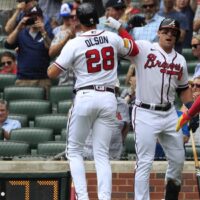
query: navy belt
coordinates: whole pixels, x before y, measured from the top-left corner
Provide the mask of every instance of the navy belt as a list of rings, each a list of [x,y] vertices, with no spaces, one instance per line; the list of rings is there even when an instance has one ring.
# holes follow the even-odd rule
[[[115,93],[115,90],[112,88],[107,87],[103,86],[93,85],[88,85],[90,86],[86,86],[75,89],[75,94],[77,91],[84,90],[93,90],[102,92],[106,91],[110,92]]]
[[[161,111],[168,111],[172,106],[172,104],[170,103],[165,104],[167,105],[156,105],[143,103],[140,103],[136,104],[137,106],[143,108],[152,110]]]

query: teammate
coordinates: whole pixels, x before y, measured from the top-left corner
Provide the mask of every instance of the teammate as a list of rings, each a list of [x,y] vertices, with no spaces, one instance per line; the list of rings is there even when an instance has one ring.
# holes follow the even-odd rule
[[[149,187],[149,178],[152,165],[154,158],[157,138],[163,148],[168,161],[168,166],[165,177],[166,183],[165,200],[178,200],[178,196],[181,188],[181,174],[184,162],[184,156],[183,137],[180,130],[178,134],[175,130],[176,122],[178,118],[174,104],[175,96],[176,91],[177,91],[182,102],[188,107],[192,104],[192,94],[191,90],[188,86],[188,76],[186,62],[185,58],[174,50],[174,46],[180,35],[179,23],[175,20],[166,17],[160,24],[158,32],[158,43],[153,43],[143,40],[136,41],[140,53],[133,58],[136,66],[136,97],[135,104],[132,111],[132,124],[135,131],[135,142],[137,158],[135,173],[135,200],[150,200]]]
[[[117,56],[119,53],[122,57],[135,55],[138,53],[138,49],[131,37],[126,31],[121,28],[121,24],[112,18],[108,18],[107,23],[119,30],[119,34],[125,38],[123,39],[114,33],[101,30],[96,30],[96,25],[98,22],[97,12],[93,4],[87,3],[82,3],[77,10],[77,16],[80,21],[83,32],[81,35],[69,41],[64,47],[61,53],[53,64],[48,68],[48,74],[50,78],[54,78],[58,76],[62,70],[66,70],[71,65],[76,77],[75,89],[76,93],[74,101],[74,105],[71,111],[71,115],[69,121],[68,142],[66,152],[69,160],[71,172],[77,194],[78,200],[89,200],[87,188],[84,163],[82,154],[85,141],[92,128],[93,132],[93,147],[95,164],[97,173],[98,191],[98,200],[111,200],[112,178],[111,167],[109,163],[109,146],[111,138],[111,134],[115,120],[117,105],[114,88],[117,81]]]
[[[179,131],[180,127],[181,128],[187,123],[191,120],[193,120],[193,121],[199,118],[198,117],[197,114],[200,112],[200,96],[198,96],[198,97],[195,101],[191,108],[186,112],[182,114],[178,120],[176,127],[176,131]],[[195,117],[196,115],[197,117]],[[199,123],[198,121],[197,123]],[[195,132],[194,130],[193,132]]]

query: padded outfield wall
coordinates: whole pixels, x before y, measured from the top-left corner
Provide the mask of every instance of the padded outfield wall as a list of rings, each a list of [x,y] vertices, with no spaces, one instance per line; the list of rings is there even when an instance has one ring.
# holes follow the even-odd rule
[[[19,175],[31,178],[35,177],[39,178],[40,176],[44,178],[50,175],[55,178],[56,174],[60,177],[61,176],[69,171],[69,166],[68,161],[0,161],[0,182],[2,179],[2,177],[11,177],[15,178]],[[133,200],[133,182],[135,161],[112,161],[113,181],[113,187],[112,200]],[[199,200],[198,194],[198,190],[196,180],[195,170],[193,161],[186,161],[184,166],[183,175],[183,184],[180,195],[179,200]],[[153,165],[150,182],[151,200],[161,200],[164,195],[164,175],[166,168],[168,162],[162,161],[155,161]],[[85,163],[86,165],[87,177],[90,200],[97,200],[97,195],[95,167],[93,161],[86,161]],[[64,193],[69,193],[68,188],[65,188]],[[30,199],[28,195],[26,200]],[[31,189],[27,187],[25,188],[30,190]],[[56,188],[56,185],[53,187]],[[0,190],[2,189],[0,186]]]

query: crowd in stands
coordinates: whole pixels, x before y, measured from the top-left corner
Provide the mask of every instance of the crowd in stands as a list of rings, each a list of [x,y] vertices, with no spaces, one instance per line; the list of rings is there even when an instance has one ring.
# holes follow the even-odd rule
[[[52,1],[50,0],[17,0],[16,6],[3,28],[6,35],[4,43],[4,51],[0,57],[0,74],[12,74],[16,75],[16,79],[15,86],[36,86],[45,88],[46,93],[45,99],[49,100],[49,93],[50,89],[55,83],[47,77],[47,68],[55,59],[60,53],[67,42],[81,33],[80,26],[76,16],[76,10],[82,1],[76,0],[67,3],[63,0]],[[166,16],[177,20],[180,24],[181,31],[179,39],[176,43],[175,49],[179,52],[183,54],[184,49],[190,49],[195,58],[196,66],[192,75],[191,86],[193,91],[194,101],[200,93],[200,6],[196,0],[141,0],[136,4],[130,0],[119,1],[113,0],[102,1],[105,9],[105,14],[99,18],[99,22],[97,29],[106,30],[116,32],[116,30],[106,26],[105,22],[108,17],[112,17],[120,22],[129,32],[135,40],[147,40],[153,42],[158,42],[157,31],[161,22]],[[131,119],[131,109],[135,99],[135,75],[134,64],[127,61],[128,65],[125,80],[118,85],[118,92],[117,96],[119,107],[119,111],[116,115],[117,120],[114,132],[116,136],[113,140],[114,147],[116,155],[111,153],[111,159],[119,159],[123,151],[123,145],[127,134],[132,134]],[[63,86],[73,86],[76,78],[71,68],[61,74],[58,79],[55,85]],[[7,119],[9,106],[2,100],[0,103],[0,120],[4,112],[5,117],[0,122],[1,127],[4,129],[5,123],[10,123],[14,124],[12,128],[19,128],[20,124],[17,125]],[[88,138],[85,157],[91,159],[92,157],[87,148],[90,144],[90,138]],[[121,59],[119,60],[118,75],[120,76],[121,68],[124,67]],[[9,131],[5,130],[4,138],[9,140]],[[199,144],[200,140],[196,139]]]

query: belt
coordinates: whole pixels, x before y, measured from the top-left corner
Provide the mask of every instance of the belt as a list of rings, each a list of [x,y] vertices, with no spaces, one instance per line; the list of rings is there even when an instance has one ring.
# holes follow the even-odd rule
[[[168,103],[164,105],[159,105],[151,104],[141,103],[137,104],[136,102],[136,106],[141,107],[147,109],[159,111],[168,111],[172,106],[172,104],[170,103]]]
[[[87,86],[75,89],[75,94],[77,91],[84,90],[88,90],[86,89],[93,90],[103,92],[107,91],[110,92],[115,93],[115,90],[112,88],[107,87],[103,86],[94,85],[91,85]]]

